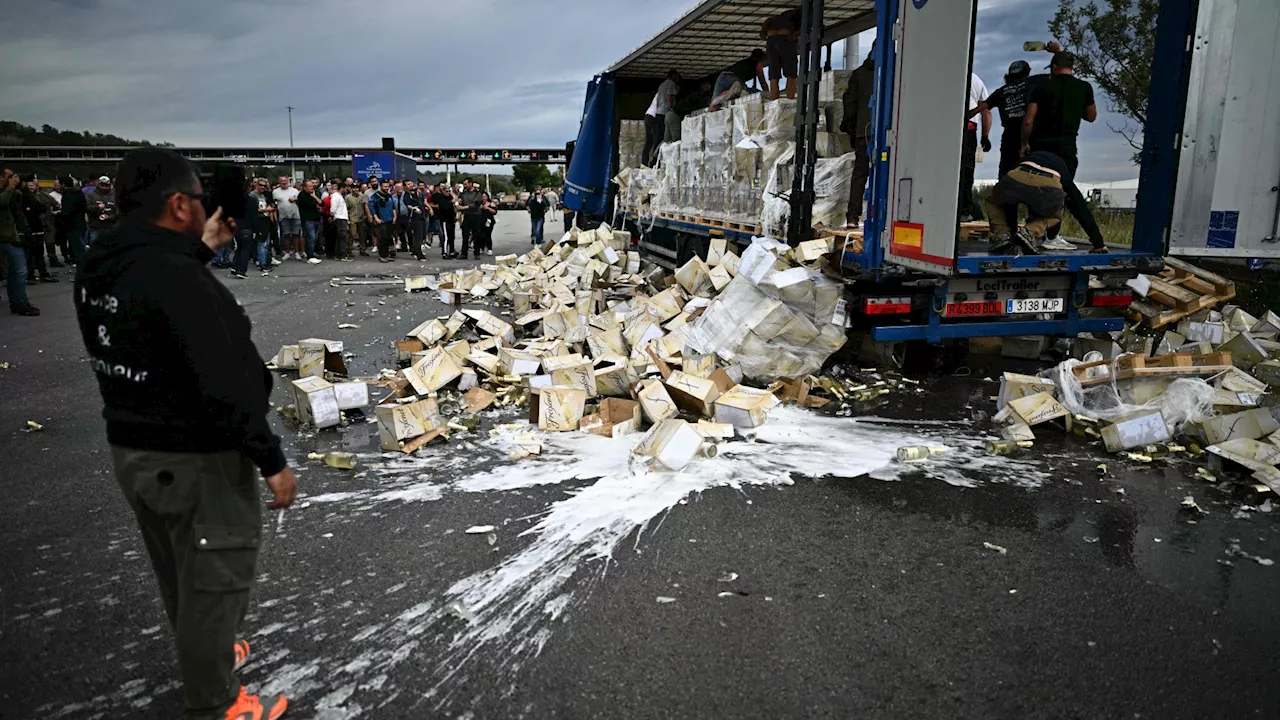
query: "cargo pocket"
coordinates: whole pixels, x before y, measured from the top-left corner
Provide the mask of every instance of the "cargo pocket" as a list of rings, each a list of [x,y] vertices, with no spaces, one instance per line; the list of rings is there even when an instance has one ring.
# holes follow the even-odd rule
[[[232,592],[248,590],[254,579],[260,536],[259,528],[253,527],[209,525],[193,525],[196,548],[194,555],[192,587],[197,590],[211,592]]]

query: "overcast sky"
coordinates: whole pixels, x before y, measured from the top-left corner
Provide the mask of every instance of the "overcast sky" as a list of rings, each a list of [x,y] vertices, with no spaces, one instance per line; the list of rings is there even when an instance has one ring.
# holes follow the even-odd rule
[[[6,31],[0,41],[0,117],[30,125],[113,133],[125,137],[194,146],[288,144],[286,105],[292,105],[295,144],[322,146],[376,146],[382,136],[394,136],[401,146],[559,146],[576,136],[586,82],[596,73],[666,26],[693,4],[692,0],[470,0],[464,3],[429,0],[288,0],[218,0],[212,3],[171,0],[0,0]],[[1044,39],[1057,0],[981,0],[975,69],[993,91],[1011,60],[1030,57],[1020,49],[1023,39]],[[1106,128],[1110,116],[1100,95],[1098,123],[1082,131],[1080,181],[1093,182],[1136,177],[1126,142]],[[979,166],[978,178],[995,176],[995,158]]]

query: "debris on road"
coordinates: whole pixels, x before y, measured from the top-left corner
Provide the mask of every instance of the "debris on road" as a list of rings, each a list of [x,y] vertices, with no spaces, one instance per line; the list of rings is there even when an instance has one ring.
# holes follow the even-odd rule
[[[465,534],[480,535],[486,535],[495,531],[496,527],[492,525],[479,525],[470,527],[465,530]]]
[[[38,432],[43,430],[44,426],[37,422],[31,420],[27,420],[25,432]]]
[[[1001,555],[1005,555],[1009,552],[1005,547],[988,542],[983,541],[983,546],[985,549],[993,551],[998,553]]]
[[[356,457],[353,453],[345,452],[332,451],[327,453],[308,453],[308,460],[318,460],[333,468],[350,470],[355,468],[357,463]]]

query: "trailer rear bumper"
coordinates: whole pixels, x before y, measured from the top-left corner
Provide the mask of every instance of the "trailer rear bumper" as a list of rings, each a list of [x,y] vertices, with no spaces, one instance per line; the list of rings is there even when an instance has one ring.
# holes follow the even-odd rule
[[[941,340],[976,337],[995,337],[1028,335],[1073,336],[1083,332],[1108,332],[1123,330],[1126,322],[1120,317],[1099,318],[1071,318],[1058,320],[992,321],[988,322],[885,326],[874,327],[870,333],[874,341],[891,342],[919,340],[937,343]]]

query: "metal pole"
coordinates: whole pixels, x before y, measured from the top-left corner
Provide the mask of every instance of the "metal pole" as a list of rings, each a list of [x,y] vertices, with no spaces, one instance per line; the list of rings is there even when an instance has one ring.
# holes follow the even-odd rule
[[[822,43],[824,0],[805,0],[802,4],[802,24],[799,45],[799,85],[796,108],[796,132],[795,169],[790,200],[791,209],[787,241],[793,246],[812,238],[812,218],[814,197],[814,172],[816,161],[816,144],[817,122],[820,105],[818,101],[822,62]]]
[[[289,141],[291,150],[294,148],[294,143],[292,125],[292,114],[293,106],[287,106],[289,135]],[[296,179],[296,166],[291,154],[291,181]]]

